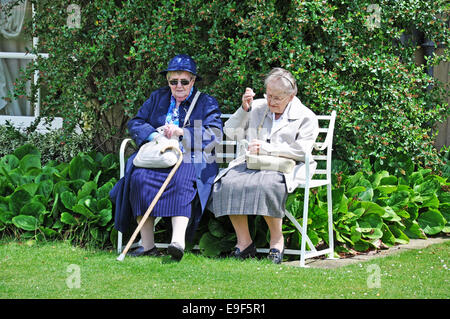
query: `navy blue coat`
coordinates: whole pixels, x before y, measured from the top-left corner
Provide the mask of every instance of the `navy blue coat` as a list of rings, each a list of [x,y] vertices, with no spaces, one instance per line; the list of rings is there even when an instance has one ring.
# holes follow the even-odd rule
[[[216,99],[202,92],[184,128],[184,135],[182,141],[185,152],[183,156],[183,161],[191,161],[195,166],[197,195],[192,208],[191,220],[187,232],[187,239],[192,241],[195,230],[201,218],[211,192],[213,182],[218,172],[218,167],[215,161],[214,147],[222,140],[222,122],[220,118],[221,113]],[[150,98],[145,101],[135,117],[128,122],[128,129],[131,136],[139,147],[146,142],[147,137],[159,127],[164,125],[170,102],[171,92],[169,87],[163,87],[151,93]],[[111,191],[110,196],[115,206],[115,228],[122,233],[132,232],[135,225],[129,199],[129,193],[130,177],[134,167],[132,162],[137,152],[134,152],[127,161],[124,177],[119,180]],[[197,91],[196,87],[190,97],[179,106],[180,127],[183,127],[184,120],[188,109]]]

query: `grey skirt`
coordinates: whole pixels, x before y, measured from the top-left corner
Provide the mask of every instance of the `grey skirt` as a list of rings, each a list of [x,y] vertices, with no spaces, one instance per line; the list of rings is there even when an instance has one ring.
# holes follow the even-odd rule
[[[232,168],[218,181],[214,184],[210,203],[208,209],[212,211],[216,217],[227,215],[257,215],[268,216],[278,218],[283,218],[285,214],[285,205],[288,194],[283,174],[276,171],[247,169],[246,164],[244,163]]]

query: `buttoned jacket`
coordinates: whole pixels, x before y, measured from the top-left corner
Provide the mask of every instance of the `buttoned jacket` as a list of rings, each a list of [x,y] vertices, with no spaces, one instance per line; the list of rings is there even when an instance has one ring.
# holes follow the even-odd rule
[[[287,190],[291,194],[300,183],[304,183],[306,174],[305,169],[305,154],[311,154],[312,149],[319,132],[318,120],[315,114],[310,109],[303,105],[297,97],[294,97],[285,110],[283,116],[283,120],[277,125],[275,130],[272,130],[273,122],[273,114],[269,111],[266,99],[258,99],[253,101],[251,109],[248,113],[241,107],[225,122],[224,129],[224,133],[228,138],[238,141],[238,151],[236,159],[229,163],[229,166],[218,174],[215,180],[216,182],[230,169],[235,166],[245,162],[245,152],[244,148],[240,146],[240,142],[245,139],[250,143],[254,138],[263,141],[262,148],[259,154],[265,154],[290,158],[295,160],[296,164],[292,172],[288,173],[284,173]],[[317,165],[315,161],[310,159],[310,171],[311,177],[314,172]]]
[[[182,161],[193,163],[196,176],[196,186],[199,202],[193,206],[193,210],[191,226],[188,230],[188,238],[192,235],[199,222],[208,200],[214,179],[218,171],[218,167],[215,161],[215,146],[222,140],[222,122],[220,118],[221,114],[217,101],[209,95],[202,92],[191,114],[183,129],[184,133],[182,140],[184,152]],[[137,112],[136,116],[128,122],[128,131],[138,147],[144,144],[151,133],[155,132],[158,127],[165,125],[166,117],[170,103],[171,92],[169,87],[163,87],[153,92]],[[131,174],[134,168],[133,160],[138,152],[134,152],[127,161],[124,175],[110,192],[110,196],[116,205],[115,216],[115,228],[122,232],[129,232],[133,223],[131,208],[129,201],[129,186]],[[197,91],[195,87],[191,97],[180,104],[179,109],[179,117],[180,127],[182,127],[189,107]]]

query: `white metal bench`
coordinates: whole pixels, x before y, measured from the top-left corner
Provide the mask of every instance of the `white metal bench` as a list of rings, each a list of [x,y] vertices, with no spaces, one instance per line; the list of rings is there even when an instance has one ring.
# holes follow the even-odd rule
[[[285,254],[292,255],[300,255],[300,266],[305,267],[305,259],[327,254],[329,258],[334,258],[333,222],[332,215],[332,187],[331,172],[332,148],[334,129],[336,116],[336,112],[332,111],[331,115],[318,115],[319,125],[319,136],[313,150],[312,157],[318,164],[318,169],[316,169],[314,176],[310,176],[309,163],[309,156],[305,157],[306,167],[306,183],[298,186],[298,188],[304,188],[303,226],[302,226],[290,212],[286,212],[286,217],[291,221],[302,236],[301,245],[301,249],[285,249]],[[307,234],[308,209],[309,205],[309,193],[310,189],[323,186],[327,187],[328,232],[328,248],[317,251]],[[236,141],[224,139],[216,150],[216,156],[219,163],[228,163],[236,157]],[[125,151],[131,139],[127,138],[122,141],[119,153],[120,163],[120,177],[124,177],[125,167]],[[119,254],[122,252],[122,233],[119,232],[117,249]],[[258,253],[268,253],[270,248],[257,248]],[[168,243],[156,243],[156,247],[161,248],[167,248]],[[221,118],[226,121],[232,114],[222,114]],[[155,226],[159,221],[161,217],[155,218]],[[320,165],[321,162],[325,163],[325,169],[320,169],[324,165]],[[197,244],[193,249],[199,249]],[[309,247],[309,250],[306,249],[306,243]],[[134,246],[138,245],[137,242]]]

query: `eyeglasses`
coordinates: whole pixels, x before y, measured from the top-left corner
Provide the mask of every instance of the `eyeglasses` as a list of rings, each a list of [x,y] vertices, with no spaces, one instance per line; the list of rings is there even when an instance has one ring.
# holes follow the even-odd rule
[[[175,86],[179,84],[177,83],[181,83],[182,86],[186,86],[192,81],[190,80],[184,79],[178,80],[180,79],[174,79],[169,81],[168,81],[170,85],[171,85]]]
[[[270,99],[273,103],[278,104],[279,104],[285,100],[285,99],[289,97],[289,95],[285,96],[286,97],[281,97],[275,96],[264,94],[264,97],[268,100]]]

